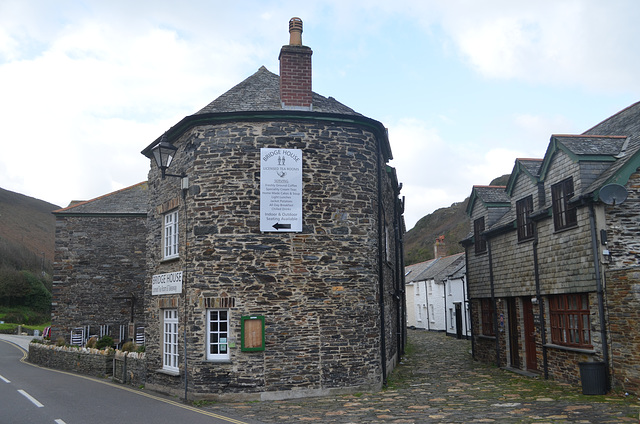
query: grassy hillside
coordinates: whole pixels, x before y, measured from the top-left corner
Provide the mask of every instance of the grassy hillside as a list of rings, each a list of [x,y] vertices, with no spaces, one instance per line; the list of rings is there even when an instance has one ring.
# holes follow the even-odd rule
[[[414,227],[407,232],[404,239],[405,265],[410,265],[434,258],[434,252],[433,247],[436,237],[444,235],[447,255],[459,253],[464,251],[459,242],[467,236],[470,231],[469,217],[465,214],[469,198],[463,201],[454,203],[450,207],[439,209],[421,218]],[[506,185],[509,175],[504,175],[493,180],[489,185]]]
[[[0,266],[21,270],[41,271],[44,264],[44,269],[50,269],[53,261],[55,232],[55,219],[51,212],[61,207],[49,203],[0,188]]]

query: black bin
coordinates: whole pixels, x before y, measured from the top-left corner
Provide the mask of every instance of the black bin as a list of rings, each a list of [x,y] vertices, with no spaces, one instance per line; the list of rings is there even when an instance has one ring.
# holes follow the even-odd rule
[[[581,362],[579,364],[582,388],[582,393],[585,395],[602,395],[606,394],[607,390],[606,365],[604,362]]]

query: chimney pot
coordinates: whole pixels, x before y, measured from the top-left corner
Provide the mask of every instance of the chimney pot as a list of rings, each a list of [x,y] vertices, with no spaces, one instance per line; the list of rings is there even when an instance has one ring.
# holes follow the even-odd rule
[[[292,17],[289,22],[289,26],[290,40],[289,45],[298,45],[298,46],[302,45],[302,35],[303,29],[302,20],[297,17]]]

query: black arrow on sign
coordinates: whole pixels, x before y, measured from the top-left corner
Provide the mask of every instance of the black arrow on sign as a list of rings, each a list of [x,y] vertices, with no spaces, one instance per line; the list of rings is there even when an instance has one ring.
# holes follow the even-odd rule
[[[285,224],[277,223],[273,225],[273,228],[277,229],[275,230],[284,229],[291,229],[291,224]]]

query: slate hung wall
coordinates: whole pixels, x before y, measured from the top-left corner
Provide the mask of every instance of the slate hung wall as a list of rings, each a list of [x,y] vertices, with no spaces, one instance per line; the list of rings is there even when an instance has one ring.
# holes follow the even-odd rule
[[[524,370],[569,383],[590,385],[580,371],[591,368],[602,372],[604,384],[597,390],[606,391],[613,387],[636,393],[640,391],[639,355],[637,329],[640,324],[640,275],[638,257],[638,217],[640,154],[640,103],[635,103],[580,135],[553,135],[544,159],[517,159],[507,185],[503,187],[474,186],[467,212],[471,218],[470,235],[463,241],[467,254],[467,275],[471,302],[474,358],[500,366]],[[474,226],[474,221],[485,218],[485,226]],[[477,241],[485,241],[486,249],[477,249]],[[554,197],[553,187],[562,187],[562,191]],[[531,206],[519,209],[529,197]],[[525,223],[532,225],[527,233]]]

